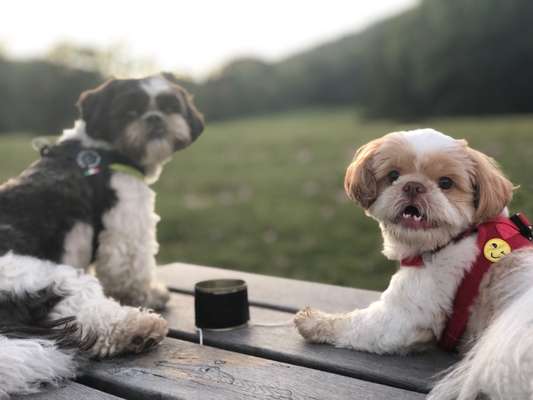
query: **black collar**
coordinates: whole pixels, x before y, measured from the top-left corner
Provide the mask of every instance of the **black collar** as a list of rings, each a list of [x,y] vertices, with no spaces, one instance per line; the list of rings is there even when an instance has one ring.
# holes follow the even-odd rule
[[[144,177],[145,171],[143,167],[117,151],[91,147],[82,146],[80,140],[69,140],[53,145],[44,145],[39,150],[42,158],[53,158],[62,159],[76,164],[84,176],[89,176],[96,175],[104,171],[113,169],[113,166],[119,165],[134,169]]]

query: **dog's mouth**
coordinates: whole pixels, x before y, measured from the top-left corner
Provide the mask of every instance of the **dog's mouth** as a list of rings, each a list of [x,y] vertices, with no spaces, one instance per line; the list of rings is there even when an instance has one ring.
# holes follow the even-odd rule
[[[395,222],[399,224],[403,227],[409,229],[416,230],[425,229],[429,229],[434,227],[434,225],[428,221],[427,216],[418,206],[412,204],[405,207],[402,212],[398,215]]]
[[[154,127],[149,130],[148,134],[150,139],[161,139],[167,136],[167,129],[165,126],[161,125],[161,126]]]

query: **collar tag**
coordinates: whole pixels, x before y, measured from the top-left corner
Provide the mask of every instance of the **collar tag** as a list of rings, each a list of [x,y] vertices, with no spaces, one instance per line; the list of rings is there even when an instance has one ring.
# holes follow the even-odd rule
[[[83,171],[83,176],[91,176],[99,173],[101,170],[100,166],[102,159],[101,155],[97,152],[93,150],[83,150],[78,153],[76,157],[76,161],[78,165]]]
[[[101,172],[101,169],[98,167],[89,167],[91,168],[87,168],[83,173],[85,177],[95,175]]]
[[[512,252],[510,244],[504,240],[500,238],[492,238],[485,243],[483,249],[483,253],[486,259],[493,263],[497,262],[506,255]]]

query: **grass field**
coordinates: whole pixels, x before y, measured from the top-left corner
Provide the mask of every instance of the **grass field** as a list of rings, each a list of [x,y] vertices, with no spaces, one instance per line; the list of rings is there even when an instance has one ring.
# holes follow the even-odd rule
[[[353,111],[348,109],[331,109],[290,113],[211,124],[195,145],[177,155],[167,167],[155,188],[158,193],[157,209],[162,217],[158,234],[161,245],[159,263],[181,261],[374,289],[383,289],[395,267],[380,254],[380,239],[377,225],[346,199],[343,190],[344,172],[356,147],[373,138],[393,130],[430,126],[457,137],[464,137],[475,147],[495,157],[515,183],[521,185],[513,203],[513,210],[523,210],[533,217],[533,116],[440,119],[408,124],[399,124],[386,121],[372,122],[361,121]],[[2,137],[0,144],[0,178],[4,179],[17,173],[36,156],[29,144],[29,138],[22,135]]]

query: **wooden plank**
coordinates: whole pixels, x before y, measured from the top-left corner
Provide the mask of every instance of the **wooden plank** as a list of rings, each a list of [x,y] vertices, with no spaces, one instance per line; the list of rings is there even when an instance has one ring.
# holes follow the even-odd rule
[[[193,293],[194,284],[199,281],[208,279],[229,278],[244,279],[248,285],[248,293],[251,304],[290,312],[294,312],[308,305],[314,306],[328,312],[342,312],[365,307],[379,298],[379,292],[296,280],[222,269],[181,263],[174,263],[158,268],[158,277],[172,289],[184,293]]]
[[[39,393],[22,396],[13,396],[11,400],[119,400],[120,398],[74,382],[68,382],[56,388],[52,388]]]
[[[87,370],[81,381],[105,391],[114,393],[132,400],[143,399],[188,399],[231,400],[248,399],[311,400],[326,399],[331,400],[353,398],[365,400],[378,400],[383,399],[408,400],[423,399],[423,395],[403,390],[264,359],[167,338],[162,344],[150,352],[140,356],[131,356],[95,363]]]
[[[444,352],[436,350],[427,353],[404,356],[382,356],[324,345],[309,344],[304,341],[292,325],[280,327],[269,327],[251,326],[237,330],[221,332],[204,332],[205,343],[212,346],[240,352],[351,377],[421,392],[428,392],[432,384],[432,377],[455,362],[456,357]],[[193,341],[197,341],[197,334],[194,327],[194,305],[192,295],[172,294],[169,309],[165,314],[171,329],[170,336]],[[293,314],[259,307],[251,307],[252,322],[276,322],[291,321]]]

